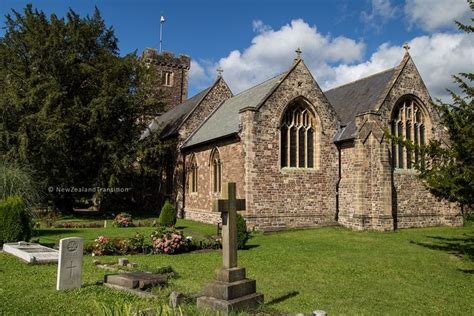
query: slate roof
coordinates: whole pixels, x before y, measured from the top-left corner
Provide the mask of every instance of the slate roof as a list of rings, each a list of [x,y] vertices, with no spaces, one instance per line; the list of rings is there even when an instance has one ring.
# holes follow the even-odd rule
[[[360,79],[324,92],[329,102],[333,107],[341,122],[342,127],[333,140],[336,142],[352,139],[357,136],[357,129],[355,123],[355,119],[358,114],[373,110],[377,102],[386,90],[387,86],[392,80],[397,68],[392,68],[382,72]],[[232,135],[239,132],[239,111],[244,108],[251,107],[258,108],[261,103],[273,92],[287,73],[286,72],[257,85],[225,101],[219,106],[214,111],[189,138],[181,148],[191,147],[198,144],[205,143]]]
[[[165,138],[173,135],[177,133],[179,128],[184,120],[187,116],[204,98],[212,87],[210,87],[200,92],[184,102],[176,106],[170,110],[152,120],[152,121],[146,130],[142,134],[140,138],[141,140],[149,136],[151,132],[160,129],[160,138]]]
[[[329,90],[324,93],[338,115],[342,125],[345,125],[335,137],[335,142],[351,139],[356,136],[357,130],[355,123],[356,115],[372,110],[379,99],[384,92],[387,86],[392,79],[397,68],[392,68],[381,72]]]
[[[286,74],[286,72],[273,78],[261,83],[226,100],[212,113],[186,142],[181,148],[184,148],[222,138],[239,132],[239,111],[244,108],[251,107],[257,108],[262,101],[269,95],[280,82],[280,81]]]

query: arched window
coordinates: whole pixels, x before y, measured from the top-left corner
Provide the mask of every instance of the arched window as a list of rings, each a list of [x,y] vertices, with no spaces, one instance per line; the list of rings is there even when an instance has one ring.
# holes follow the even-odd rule
[[[412,169],[417,163],[425,163],[420,150],[425,144],[426,134],[425,135],[426,127],[425,129],[426,121],[425,116],[421,107],[413,98],[407,98],[400,102],[395,108],[393,118],[391,125],[391,129],[392,135],[396,137],[392,142],[392,161],[394,168],[405,169]],[[404,146],[403,141],[406,141],[414,145],[414,150],[408,147]]]
[[[289,107],[284,116],[284,118],[280,127],[280,137],[281,141],[280,145],[281,167],[306,168],[314,168],[314,156],[315,152],[314,147],[315,119],[312,113],[305,107],[298,103],[296,105]]]
[[[221,177],[222,179],[221,170],[221,163],[219,155],[219,151],[216,149],[214,149],[211,155],[211,160],[212,176],[213,192],[217,193],[221,192]]]
[[[189,191],[192,192],[197,192],[198,188],[198,168],[195,155],[193,154],[190,160],[190,164],[188,176]]]

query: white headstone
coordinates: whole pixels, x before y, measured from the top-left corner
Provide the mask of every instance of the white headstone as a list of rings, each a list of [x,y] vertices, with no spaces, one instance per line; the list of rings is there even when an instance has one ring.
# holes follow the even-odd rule
[[[61,239],[59,245],[59,259],[56,290],[61,290],[72,289],[81,287],[82,279],[83,244],[83,238],[72,237],[70,238]]]

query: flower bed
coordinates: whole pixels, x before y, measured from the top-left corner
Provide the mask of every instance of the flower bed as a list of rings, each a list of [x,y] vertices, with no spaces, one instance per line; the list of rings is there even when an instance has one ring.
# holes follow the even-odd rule
[[[209,236],[205,239],[195,240],[190,236],[184,237],[181,232],[173,228],[164,228],[154,232],[151,236],[150,243],[147,243],[144,235],[137,233],[134,237],[128,238],[110,238],[106,236],[99,236],[92,245],[86,246],[86,252],[90,253],[94,256],[119,255],[148,254],[167,254],[169,255],[193,251],[219,249],[221,248],[220,240]]]
[[[100,228],[104,226],[104,224],[99,222],[88,223],[74,222],[65,222],[63,223],[57,223],[53,224],[53,227],[56,228]]]

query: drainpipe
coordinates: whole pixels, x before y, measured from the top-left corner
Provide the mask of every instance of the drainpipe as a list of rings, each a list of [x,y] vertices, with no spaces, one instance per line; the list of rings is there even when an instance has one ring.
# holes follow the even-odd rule
[[[340,143],[336,143],[336,145],[338,152],[338,179],[336,185],[336,213],[335,218],[336,222],[338,221],[339,217],[339,196],[339,190],[340,184],[342,177],[342,170],[341,151],[341,147]]]
[[[182,185],[182,201],[181,218],[184,219],[185,215],[185,211],[184,213],[185,208],[185,204],[186,200],[185,201],[186,187],[186,153],[185,155],[182,151],[183,161],[183,166]]]

